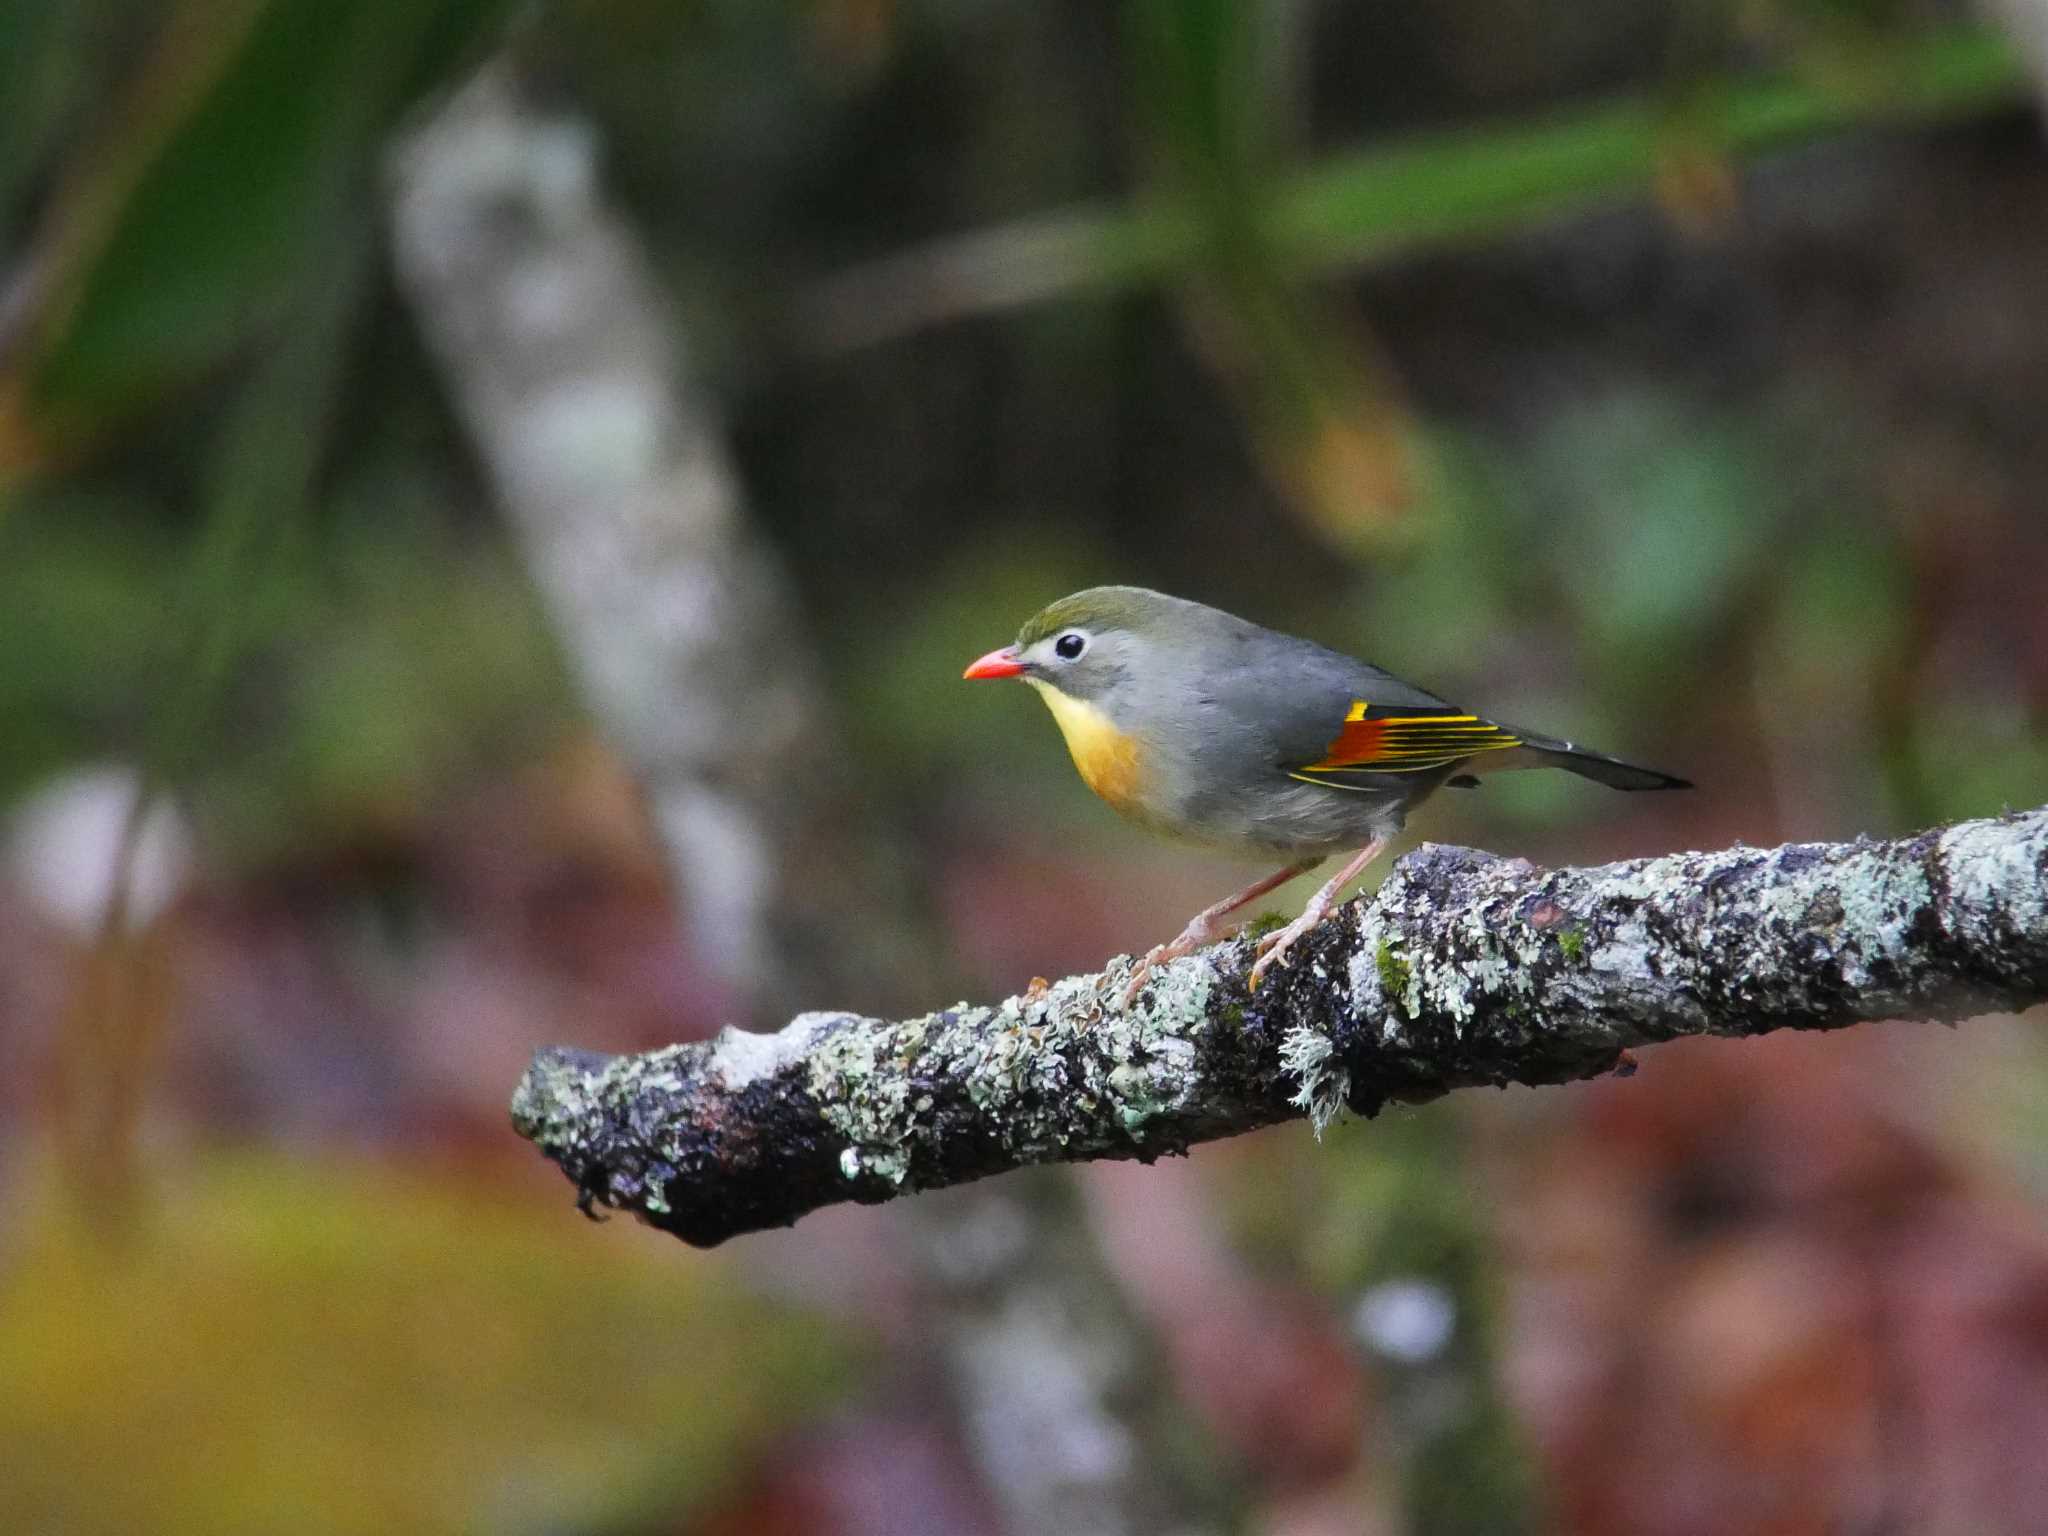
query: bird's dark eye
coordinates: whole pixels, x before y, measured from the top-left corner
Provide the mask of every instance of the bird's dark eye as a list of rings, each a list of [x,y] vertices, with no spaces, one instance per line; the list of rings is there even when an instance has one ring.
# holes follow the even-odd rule
[[[1054,651],[1060,658],[1071,661],[1082,655],[1087,645],[1086,637],[1078,632],[1068,632],[1060,636],[1055,642]]]

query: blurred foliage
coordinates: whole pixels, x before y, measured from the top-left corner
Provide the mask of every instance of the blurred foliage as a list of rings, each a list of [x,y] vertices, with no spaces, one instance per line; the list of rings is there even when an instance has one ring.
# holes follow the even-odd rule
[[[1365,549],[1385,540],[1414,495],[1408,423],[1369,339],[1331,303],[1298,290],[1272,236],[1266,186],[1285,167],[1285,127],[1291,112],[1289,56],[1300,46],[1287,35],[1307,13],[1297,6],[1245,7],[1228,0],[1141,0],[1130,7],[1133,71],[1170,200],[1191,210],[1198,253],[1192,331],[1239,396],[1255,445],[1299,506],[1338,546]]]
[[[306,854],[376,829],[416,828],[419,811],[496,761],[531,759],[568,730],[576,712],[561,663],[522,574],[494,541],[364,508],[346,510],[292,537],[254,590],[241,589],[215,613],[234,616],[242,646],[231,677],[216,677],[196,760],[183,761],[178,782],[217,856],[244,865]],[[167,671],[165,627],[147,621],[162,610],[165,571],[181,553],[169,534],[142,528],[120,537],[66,495],[25,507],[0,532],[0,607],[19,617],[21,643],[0,648],[0,713],[21,723],[0,748],[0,795],[19,792],[64,765],[118,750],[148,751],[136,721],[154,721],[168,674],[176,698],[194,686],[189,674]],[[236,750],[219,750],[220,712],[235,720]]]
[[[464,57],[507,8],[497,0],[326,5],[314,0],[180,0],[152,28],[149,63],[127,90],[127,112],[106,118],[45,211],[33,259],[34,314],[24,323],[34,339],[0,375],[0,402],[15,419],[0,422],[0,441],[30,455],[89,436],[174,387],[190,385],[258,331],[287,318],[292,297],[322,282],[319,255],[338,238],[360,240],[380,137],[402,109]]]
[[[206,1159],[172,1186],[143,1229],[114,1252],[78,1235],[69,1215],[48,1212],[16,1233],[0,1292],[0,1522],[17,1531],[308,1532],[628,1529],[720,1489],[748,1448],[795,1411],[819,1406],[844,1390],[855,1357],[818,1322],[744,1298],[712,1263],[678,1266],[668,1246],[629,1232],[591,1234],[550,1202],[535,1203],[451,1168],[400,1171],[351,1161],[318,1168],[269,1156]]]
[[[1073,279],[1171,280],[1192,259],[1192,331],[1227,383],[1274,483],[1341,549],[1399,534],[1370,593],[1374,632],[1416,637],[1394,662],[1416,671],[1473,660],[1424,617],[1453,601],[1475,628],[1561,601],[1582,619],[1569,641],[1595,671],[1625,681],[1644,641],[1672,645],[1667,610],[1681,604],[1696,638],[1724,619],[1780,463],[1759,464],[1747,423],[1716,445],[1690,438],[1683,397],[1654,406],[1679,414],[1653,437],[1611,415],[1587,418],[1589,460],[1564,423],[1523,469],[1522,446],[1460,440],[1412,420],[1381,341],[1331,293],[1302,287],[1304,273],[1454,235],[1467,239],[1654,182],[1673,143],[1730,154],[1900,115],[1970,112],[2010,98],[2018,79],[2004,44],[1980,32],[1913,33],[1893,6],[1762,7],[1694,28],[1679,109],[1656,98],[1311,158],[1298,101],[1315,8],[1141,0],[1091,41],[1127,70],[1153,183],[1090,239],[1104,255]],[[301,18],[296,0],[256,0],[218,11],[106,7],[96,28],[62,8],[8,7],[26,99],[51,104],[20,119],[11,182],[51,187],[31,245],[34,301],[0,373],[17,473],[204,385],[252,344],[294,336],[304,363],[343,368],[363,329],[341,297],[363,281],[346,273],[385,127],[494,32],[501,9],[482,0]],[[829,166],[840,185],[860,185],[860,154],[898,155],[889,88],[943,58],[948,26],[919,7],[698,8],[684,15],[597,4],[567,7],[524,42],[587,94],[657,229],[692,207],[747,210],[712,227],[684,216],[672,232],[686,280],[764,237],[797,254],[871,212],[829,201],[799,212]],[[100,699],[162,664],[184,679],[148,728],[147,755],[180,773],[245,644],[266,655],[261,613],[304,610],[328,572],[282,568],[317,549],[279,529],[317,474],[353,475],[369,450],[350,394],[340,441],[325,441],[324,385],[257,373],[242,382],[247,418],[205,410],[186,424],[221,437],[211,450],[165,423],[153,493],[211,510],[170,628],[141,654],[97,658]],[[370,691],[312,689],[268,761],[289,771],[275,824],[326,824],[335,809],[315,782],[429,784],[428,737],[492,739],[459,722],[499,684],[447,674],[445,684],[475,702],[388,708]],[[1042,68],[1032,97],[1003,84],[980,117],[962,100],[943,107],[967,132],[966,163],[1017,180],[1017,114],[1047,115]],[[0,780],[19,783],[82,744],[76,711],[23,710]],[[1548,529],[1561,501],[1584,502],[1570,537],[1525,537],[1538,566],[1486,584],[1484,556],[1524,513],[1482,503],[1507,491]],[[111,76],[109,38],[138,58],[124,112],[89,130],[63,84]],[[1712,73],[1741,33],[1793,66],[1774,81]],[[1011,26],[1019,65],[1050,54],[1048,27],[992,15],[967,24],[990,46]],[[75,517],[84,483],[46,478],[12,516]],[[20,538],[10,578],[38,584],[71,536]],[[855,711],[914,748],[924,709],[891,684],[898,707]],[[139,485],[107,486],[108,543],[158,536],[120,515]],[[275,772],[226,765],[257,827]],[[454,635],[407,645],[408,655],[484,659],[496,648]],[[29,657],[65,643],[62,623],[18,651],[23,689],[50,684]],[[1107,164],[1053,139],[1049,164],[1094,180]],[[1018,614],[1091,562],[1069,560],[1070,576],[1015,581]],[[72,123],[78,141],[61,175],[47,164],[60,141],[31,122]],[[404,582],[413,538],[393,519],[392,581]],[[928,592],[966,583],[920,565],[906,583]],[[974,214],[981,177],[942,181]],[[125,605],[139,618],[166,605],[140,590]],[[1086,349],[1119,344],[1099,328],[1075,337]],[[1459,482],[1477,457],[1492,491]],[[1639,469],[1611,460],[1641,442]]]
[[[1638,96],[1501,124],[1474,124],[1324,156],[1303,171],[1277,163],[1245,167],[1246,152],[1210,142],[1229,115],[1182,108],[1168,92],[1236,85],[1243,69],[1203,82],[1169,70],[1153,94],[1168,96],[1160,115],[1176,167],[1211,205],[1224,185],[1251,180],[1256,203],[1228,213],[1228,243],[1217,251],[1217,230],[1175,198],[1154,198],[1111,211],[1081,209],[940,244],[928,266],[898,256],[882,269],[913,279],[940,267],[938,255],[985,246],[1023,263],[1056,228],[1064,261],[1037,283],[1011,275],[984,288],[940,286],[927,309],[881,306],[878,313],[906,329],[967,313],[1078,292],[1147,286],[1182,274],[1257,236],[1275,276],[1300,276],[1505,232],[1659,187],[1681,192],[1686,178],[1664,176],[1668,160],[1700,170],[1702,158],[1754,153],[1807,139],[1898,121],[1966,118],[2021,101],[2026,83],[2011,45],[1993,33],[1959,29],[1890,39],[1865,35],[1852,65],[1776,77],[1718,75],[1675,96]],[[879,340],[873,319],[836,315],[830,303],[820,306],[825,320],[844,319],[847,343]],[[871,301],[871,289],[849,284],[849,296]],[[1232,165],[1206,165],[1201,155],[1223,155]],[[1196,62],[1227,60],[1213,50]]]
[[[1310,268],[1383,256],[1451,238],[1481,236],[1655,185],[1668,156],[1749,154],[1815,136],[1893,120],[1971,115],[2018,99],[2024,84],[2008,43],[1984,32],[1960,31],[1876,48],[1860,56],[1854,73],[1827,72],[1822,78],[1724,79],[1694,90],[1681,107],[1657,97],[1599,105],[1552,121],[1469,130],[1332,162],[1283,193],[1274,218],[1283,250],[1293,263]]]

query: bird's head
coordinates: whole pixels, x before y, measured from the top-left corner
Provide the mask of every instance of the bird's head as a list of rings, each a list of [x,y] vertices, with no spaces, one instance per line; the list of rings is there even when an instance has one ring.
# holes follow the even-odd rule
[[[1014,643],[977,658],[962,675],[970,679],[1017,678],[1032,684],[1045,694],[1055,693],[1115,715],[1119,699],[1160,648],[1171,645],[1175,610],[1192,606],[1143,588],[1112,586],[1086,589],[1049,604],[1025,622]]]

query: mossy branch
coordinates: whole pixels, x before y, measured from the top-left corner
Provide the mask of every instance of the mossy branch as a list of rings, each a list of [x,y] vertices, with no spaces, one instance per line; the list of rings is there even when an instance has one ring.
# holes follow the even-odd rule
[[[512,1103],[513,1122],[574,1181],[582,1209],[619,1208],[705,1247],[846,1200],[872,1203],[1043,1162],[1160,1155],[1305,1114],[1320,1128],[1347,1110],[1371,1116],[1387,1101],[1423,1102],[1460,1086],[1559,1083],[1614,1071],[1628,1048],[1691,1034],[1752,1035],[1897,1017],[1951,1019],[2048,1000],[2048,808],[1890,841],[1741,848],[1558,871],[1465,849],[1428,845],[1399,860],[1375,896],[1342,907],[1255,993],[1247,990],[1248,944],[1229,940],[1164,968],[1130,1011],[1117,1006],[1127,961],[989,1006],[963,1005],[899,1022],[828,1012],[804,1014],[773,1035],[739,1033],[622,1058],[557,1047],[538,1052]]]

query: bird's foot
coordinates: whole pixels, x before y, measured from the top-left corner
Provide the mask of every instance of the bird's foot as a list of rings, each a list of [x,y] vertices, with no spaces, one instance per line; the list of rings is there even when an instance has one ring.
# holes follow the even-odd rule
[[[1248,985],[1255,990],[1268,969],[1283,963],[1289,948],[1329,914],[1340,891],[1362,871],[1385,847],[1386,837],[1375,838],[1353,856],[1335,877],[1318,890],[1295,920],[1265,936],[1257,943],[1258,956],[1249,974]]]
[[[1315,866],[1316,860],[1310,859],[1283,868],[1197,914],[1174,940],[1154,948],[1135,964],[1123,994],[1122,1005],[1127,1011],[1155,968],[1211,943],[1229,933],[1236,925],[1224,920],[1254,900]],[[1317,899],[1326,911],[1333,888],[1327,886]]]
[[[1256,946],[1258,956],[1248,976],[1248,986],[1255,990],[1268,970],[1284,963],[1288,950],[1304,935],[1320,923],[1328,915],[1329,906],[1326,902],[1312,901],[1299,916],[1284,926],[1261,937]]]
[[[1135,961],[1126,985],[1121,995],[1120,1005],[1123,1010],[1128,1011],[1149,979],[1151,971],[1158,965],[1173,957],[1168,953],[1170,945],[1160,944]]]
[[[1135,963],[1122,995],[1121,1005],[1126,1011],[1131,1007],[1155,968],[1194,951],[1220,937],[1223,931],[1210,911],[1205,911],[1190,922],[1175,939],[1154,947]]]

